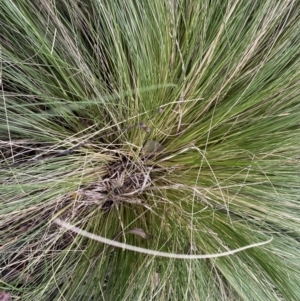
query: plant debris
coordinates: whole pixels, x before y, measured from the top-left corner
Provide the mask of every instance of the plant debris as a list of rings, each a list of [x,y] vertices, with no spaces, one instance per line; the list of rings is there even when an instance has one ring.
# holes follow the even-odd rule
[[[147,188],[153,183],[151,176],[152,166],[147,166],[144,161],[134,162],[128,159],[116,162],[108,166],[106,175],[98,181],[81,188],[75,193],[75,197],[78,197],[85,201],[101,205],[101,208],[105,210],[110,208],[115,203],[124,203],[141,204],[141,200],[139,197],[144,191]]]

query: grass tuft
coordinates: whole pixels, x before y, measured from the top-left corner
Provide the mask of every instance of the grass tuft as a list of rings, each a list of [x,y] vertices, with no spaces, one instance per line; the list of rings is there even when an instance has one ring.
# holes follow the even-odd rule
[[[300,89],[300,5],[298,1],[252,1],[240,0],[208,1],[95,1],[45,1],[5,0],[0,3],[1,32],[0,73],[1,88],[0,123],[0,296],[17,300],[167,300],[239,300],[243,301],[300,300],[299,222],[300,142]]]

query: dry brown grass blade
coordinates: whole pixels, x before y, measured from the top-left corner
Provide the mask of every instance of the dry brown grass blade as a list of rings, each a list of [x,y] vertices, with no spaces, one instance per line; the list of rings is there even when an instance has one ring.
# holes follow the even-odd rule
[[[200,259],[217,258],[232,255],[239,252],[252,248],[261,246],[270,243],[273,239],[273,237],[266,241],[252,244],[239,248],[220,253],[212,254],[196,255],[179,254],[163,252],[157,251],[155,250],[138,247],[124,243],[121,243],[117,241],[108,239],[94,234],[81,229],[63,221],[57,218],[52,221],[59,225],[68,230],[70,230],[78,234],[86,237],[100,242],[111,246],[133,251],[144,254],[163,257],[169,258],[182,259]]]
[[[124,232],[124,234],[132,234],[137,235],[143,238],[144,239],[150,239],[151,237],[151,235],[150,235],[143,230],[144,229],[138,228],[134,228],[130,230]],[[116,235],[113,240],[117,242],[123,233],[123,231],[122,231]]]

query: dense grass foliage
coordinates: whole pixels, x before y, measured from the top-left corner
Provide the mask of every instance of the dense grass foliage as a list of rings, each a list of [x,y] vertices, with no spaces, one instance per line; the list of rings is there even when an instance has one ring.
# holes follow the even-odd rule
[[[0,2],[1,42],[0,66],[1,84],[0,127],[0,290],[10,294],[14,300],[89,300],[167,300],[239,300],[243,301],[300,300],[300,262],[299,258],[300,186],[300,1],[218,0],[88,1],[4,0]],[[203,255],[222,253],[255,244],[252,248],[226,256],[203,259],[187,259],[165,258],[127,250],[126,245],[131,245],[172,254]],[[123,249],[99,242],[69,230],[55,222],[57,218],[92,234],[126,244]]]

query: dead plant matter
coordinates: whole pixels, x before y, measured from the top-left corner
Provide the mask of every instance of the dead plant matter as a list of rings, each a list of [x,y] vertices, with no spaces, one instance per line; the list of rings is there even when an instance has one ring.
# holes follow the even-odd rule
[[[75,196],[92,203],[97,203],[104,209],[106,209],[115,203],[126,203],[141,204],[142,201],[140,196],[153,182],[151,178],[151,171],[157,169],[157,167],[150,166],[147,165],[147,161],[139,159],[135,162],[129,158],[125,158],[107,166],[107,174],[98,181],[81,188],[76,192]]]

